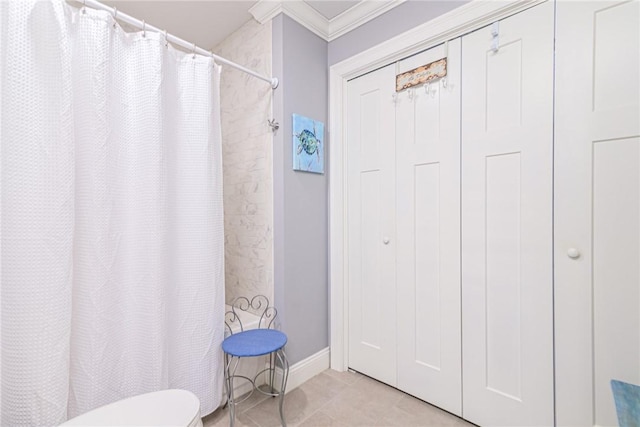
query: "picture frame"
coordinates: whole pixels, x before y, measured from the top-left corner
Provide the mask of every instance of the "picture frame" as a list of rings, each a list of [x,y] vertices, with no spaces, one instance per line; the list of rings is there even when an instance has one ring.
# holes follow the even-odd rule
[[[292,132],[293,136],[292,141],[293,165],[293,170],[322,174],[324,173],[324,123],[298,114],[293,114],[292,119],[293,127]]]

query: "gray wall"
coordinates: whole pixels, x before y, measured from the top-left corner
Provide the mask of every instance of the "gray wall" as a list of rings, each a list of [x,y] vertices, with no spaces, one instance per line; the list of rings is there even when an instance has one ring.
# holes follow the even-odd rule
[[[300,114],[327,124],[328,94],[327,42],[312,33],[288,17],[281,14],[272,21],[273,75],[280,77],[281,84],[274,94],[274,116],[280,124],[280,129],[275,136],[273,148],[274,174],[274,282],[275,302],[281,317],[282,330],[288,335],[287,354],[292,364],[304,359],[328,346],[328,175],[293,171],[292,140],[292,113]],[[328,171],[326,143],[325,138],[325,171]]]
[[[328,49],[328,65],[330,66],[411,29],[468,2],[470,0],[411,0],[401,4],[395,8],[331,42]]]

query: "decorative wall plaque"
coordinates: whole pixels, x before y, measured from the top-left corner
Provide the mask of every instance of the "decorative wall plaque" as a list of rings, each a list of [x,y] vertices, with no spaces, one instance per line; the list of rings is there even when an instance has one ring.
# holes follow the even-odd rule
[[[303,171],[324,174],[324,123],[294,113],[292,118],[293,128],[293,169]]]
[[[447,72],[447,58],[444,58],[419,67],[396,76],[396,93],[414,86],[421,85],[433,80],[446,76]]]

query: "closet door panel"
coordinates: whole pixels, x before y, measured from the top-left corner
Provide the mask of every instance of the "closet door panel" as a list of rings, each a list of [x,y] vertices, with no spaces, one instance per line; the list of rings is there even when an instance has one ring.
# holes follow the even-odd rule
[[[396,319],[395,252],[395,123],[392,93],[394,78],[394,66],[389,66],[354,80],[348,83],[347,130],[348,239],[349,315],[349,367],[391,385],[396,385]]]
[[[523,291],[523,285],[520,274],[523,267],[521,250],[522,230],[521,203],[522,199],[521,162],[521,153],[508,153],[487,156],[484,167],[486,176],[484,205],[485,209],[485,302],[484,313],[486,317],[485,343],[486,359],[486,386],[489,390],[499,392],[513,399],[521,399],[521,391],[522,381],[520,369],[522,361],[521,347],[522,343],[522,314],[521,299]]]
[[[612,378],[640,385],[640,91],[640,3],[636,1],[611,1],[607,2],[558,2],[557,9],[555,179],[555,295],[557,422],[561,425],[617,425],[617,419],[610,383]]]
[[[497,52],[491,49],[492,27],[483,28],[462,38],[462,232],[463,416],[478,425],[553,425],[552,225],[553,5],[550,1],[499,22]]]
[[[398,388],[456,414],[461,416],[460,238],[460,39],[449,42],[447,54],[443,45],[400,62],[398,72],[405,72],[448,55],[448,67],[445,87],[441,81],[399,93],[396,102],[397,249],[398,335]]]

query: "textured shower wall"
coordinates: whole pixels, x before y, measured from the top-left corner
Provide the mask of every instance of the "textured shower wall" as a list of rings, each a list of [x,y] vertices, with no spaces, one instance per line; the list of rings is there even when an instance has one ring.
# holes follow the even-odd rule
[[[269,84],[223,65],[221,84],[221,114],[223,149],[226,292],[226,301],[230,302],[237,296],[251,296],[262,293],[273,302],[273,255],[272,134],[266,120],[272,116],[272,91]],[[219,55],[270,77],[272,68],[272,31],[270,22],[262,25],[252,19],[217,46],[213,51]]]

